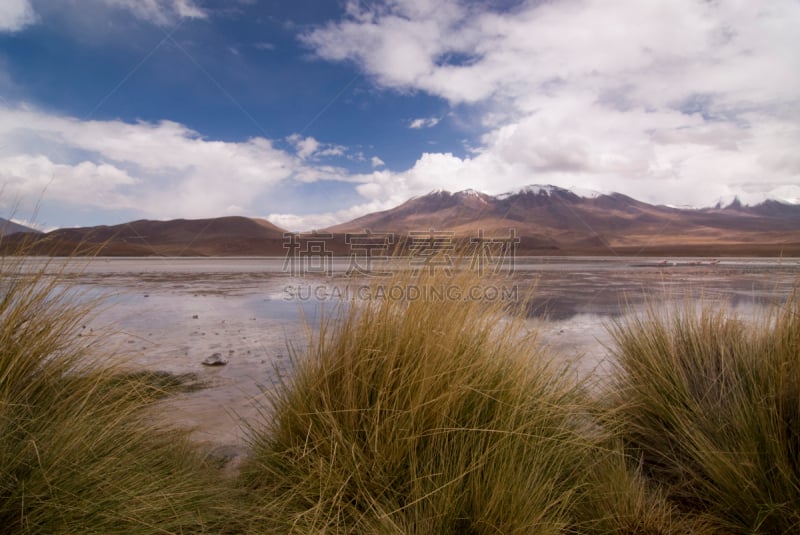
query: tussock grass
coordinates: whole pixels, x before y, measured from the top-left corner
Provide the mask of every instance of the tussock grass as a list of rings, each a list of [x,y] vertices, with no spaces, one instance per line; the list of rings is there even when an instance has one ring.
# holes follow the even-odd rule
[[[744,323],[727,312],[692,308],[665,313],[655,310],[612,329],[617,345],[618,370],[608,392],[613,404],[608,418],[632,455],[640,459],[643,473],[662,488],[672,503],[685,512],[703,517],[721,533],[797,533],[800,529],[800,302],[796,295],[781,307],[777,307],[754,323]]]
[[[634,535],[699,535],[716,533],[714,526],[701,515],[680,510],[666,495],[659,484],[646,476],[640,463],[626,452],[618,437],[606,434],[603,448],[599,445],[591,462],[584,467],[587,477],[583,494],[572,504],[577,521],[568,533]]]
[[[145,409],[175,386],[151,374],[121,374],[93,356],[98,349],[76,335],[93,305],[76,299],[73,291],[42,271],[32,273],[24,268],[23,259],[3,260],[0,270],[0,483],[0,533],[221,533],[230,511],[230,494],[180,431],[153,428]]]
[[[493,282],[459,270],[453,277],[406,273],[378,283],[388,286],[455,287],[461,291],[430,299],[407,300],[388,292],[380,300],[344,305],[312,331],[306,351],[295,355],[293,375],[269,396],[261,421],[249,423],[251,453],[232,482],[181,431],[157,426],[148,410],[166,395],[193,387],[183,378],[157,373],[126,373],[95,357],[103,349],[77,334],[94,306],[43,271],[29,273],[18,258],[0,263],[0,533],[285,533],[648,534],[795,533],[800,531],[800,300],[796,297],[753,324],[710,308],[665,311],[655,309],[612,326],[617,362],[613,375],[601,388],[588,388],[525,330],[520,303],[468,301],[469,288]]]
[[[352,306],[324,326],[305,356],[297,360],[294,378],[274,395],[264,427],[252,430],[252,457],[243,465],[240,483],[249,490],[261,517],[253,532],[344,533],[562,533],[573,521],[570,505],[578,493],[593,446],[584,436],[588,423],[586,399],[571,375],[535,352],[536,343],[522,334],[519,322],[502,317],[501,304],[448,300],[405,302],[388,298],[362,306]],[[446,281],[441,275],[398,278],[390,284],[474,284],[477,279],[468,273]]]

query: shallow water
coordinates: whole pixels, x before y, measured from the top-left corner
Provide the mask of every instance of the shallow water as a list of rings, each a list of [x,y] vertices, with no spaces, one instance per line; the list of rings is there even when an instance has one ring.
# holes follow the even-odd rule
[[[372,281],[345,277],[350,262],[345,258],[332,259],[331,274],[288,274],[283,258],[96,258],[69,260],[31,259],[29,269],[44,267],[71,280],[85,296],[104,298],[101,310],[82,332],[86,337],[107,333],[102,346],[133,368],[194,374],[210,388],[172,398],[158,407],[165,420],[193,427],[196,438],[212,445],[242,445],[244,438],[240,420],[257,421],[264,392],[290,373],[289,346],[301,351],[309,336],[303,328],[303,318],[312,325],[333,312],[343,296],[348,288],[366,286]],[[530,327],[539,331],[541,341],[575,364],[583,375],[607,373],[610,341],[604,325],[613,319],[641,310],[648,303],[680,303],[685,300],[724,305],[747,318],[769,304],[783,301],[800,279],[800,264],[797,259],[726,259],[713,266],[707,260],[681,259],[666,267],[656,265],[663,259],[535,257],[515,259],[514,273],[499,280],[503,285],[516,288],[518,298],[532,291],[533,298],[528,309]],[[229,364],[219,367],[202,366],[201,361],[213,353],[220,353]],[[409,268],[406,260],[396,258],[389,267],[393,270]]]

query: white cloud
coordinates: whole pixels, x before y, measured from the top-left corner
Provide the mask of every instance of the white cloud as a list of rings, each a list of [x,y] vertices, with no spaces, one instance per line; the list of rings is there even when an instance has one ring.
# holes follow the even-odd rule
[[[173,5],[179,16],[189,18],[207,18],[207,13],[196,5],[192,0],[174,0]]]
[[[35,221],[30,221],[26,219],[22,219],[15,217],[8,217],[8,219],[14,223],[43,232],[49,232],[56,229],[58,227],[53,227],[42,224]]]
[[[606,191],[619,191],[650,202],[681,205],[709,205],[721,197],[736,195],[754,203],[769,195],[797,199],[800,178],[800,49],[796,45],[796,30],[800,25],[800,4],[795,0],[772,0],[768,2],[674,0],[670,2],[575,0],[521,3],[512,13],[491,11],[488,3],[414,0],[389,0],[377,3],[347,2],[345,19],[309,31],[301,37],[323,60],[352,62],[381,88],[412,94],[422,92],[448,101],[456,114],[464,110],[480,118],[479,143],[464,156],[432,151],[421,155],[408,170],[388,171],[379,157],[367,158],[338,145],[295,134],[286,139],[294,148],[287,153],[261,137],[238,143],[209,140],[183,125],[171,122],[82,121],[29,109],[0,106],[0,178],[10,193],[33,199],[42,190],[76,205],[135,209],[159,217],[199,217],[237,211],[263,213],[259,203],[280,182],[350,181],[365,201],[357,206],[315,215],[274,214],[270,219],[292,229],[320,228],[376,210],[385,209],[436,188],[458,190],[470,187],[496,194],[533,182]],[[182,17],[207,17],[198,3],[187,0],[92,0],[129,11],[138,18],[160,24]],[[27,1],[5,0],[0,6],[0,30],[31,24],[34,15]],[[336,156],[373,164],[371,173],[355,174],[319,161]],[[409,128],[433,127],[439,122],[434,116],[410,120]],[[10,6],[27,15],[14,18]]]
[[[326,157],[342,157],[347,156],[347,151],[346,147],[339,145],[320,142],[311,136],[305,137],[295,133],[287,137],[287,141],[293,145],[296,151],[297,156],[302,160],[306,160],[311,159],[315,160]]]
[[[17,32],[36,21],[36,14],[29,0],[3,0],[0,4],[0,32]]]
[[[346,150],[345,146],[337,145],[329,145],[324,148],[320,150],[318,150],[313,154],[317,157],[338,157],[345,156]]]
[[[119,187],[133,185],[139,182],[124,171],[112,165],[85,161],[72,165],[56,164],[44,155],[16,155],[8,157],[0,158],[0,182],[3,186],[3,199],[6,203],[24,199],[35,199],[53,196],[64,202],[108,209],[131,207],[123,194],[119,193]],[[7,204],[4,208],[12,206]]]
[[[306,137],[304,138],[298,134],[293,134],[286,139],[295,146],[298,158],[306,159],[312,156],[318,149],[320,145],[318,141],[312,137]]]
[[[192,0],[99,0],[110,6],[126,9],[130,11],[135,17],[157,24],[166,24],[177,18],[203,19],[208,17],[207,12],[201,8]]]
[[[467,104],[483,116],[484,131],[480,145],[466,158],[440,153],[425,154],[407,171],[354,176],[364,197],[381,200],[423,193],[435,188],[461,189],[470,187],[494,193],[532,182],[623,192],[651,202],[706,205],[722,195],[733,194],[755,201],[800,183],[800,57],[795,31],[800,25],[800,4],[794,0],[759,2],[677,0],[670,2],[579,0],[525,3],[510,13],[490,11],[487,7],[453,0],[431,3],[416,0],[394,0],[363,7],[363,3],[349,2],[346,19],[311,30],[302,37],[321,59],[354,62],[381,87],[403,91],[421,91],[448,100],[453,106]],[[431,126],[430,119],[420,118],[410,122],[411,129]]]
[[[418,118],[411,120],[408,127],[412,129],[431,128],[435,126],[440,122],[440,118],[434,117],[429,117],[427,118]]]
[[[311,176],[313,171],[285,152],[273,147],[269,140],[257,138],[238,143],[208,140],[182,125],[167,121],[156,123],[141,122],[133,124],[120,121],[83,121],[73,118],[52,115],[32,109],[0,107],[0,183],[3,189],[2,202],[11,204],[18,202],[29,208],[42,199],[55,199],[80,206],[113,209],[131,209],[153,217],[207,217],[227,213],[229,207],[241,207],[251,212],[257,211],[259,200],[279,182],[301,173]]]
[[[381,201],[371,201],[336,211],[304,215],[276,213],[269,214],[266,218],[274,224],[293,232],[300,232],[326,228],[337,224],[370,213],[390,209],[403,201],[398,198],[394,198]]]

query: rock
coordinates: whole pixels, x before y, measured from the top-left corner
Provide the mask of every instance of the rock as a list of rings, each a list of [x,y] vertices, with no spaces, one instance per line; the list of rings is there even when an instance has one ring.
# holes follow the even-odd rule
[[[202,361],[202,364],[208,366],[221,366],[225,365],[229,362],[222,358],[222,353],[216,352],[211,355]]]
[[[211,450],[208,454],[209,460],[216,464],[220,468],[224,468],[231,473],[235,473],[241,463],[247,452],[244,447],[236,445],[219,445]]]

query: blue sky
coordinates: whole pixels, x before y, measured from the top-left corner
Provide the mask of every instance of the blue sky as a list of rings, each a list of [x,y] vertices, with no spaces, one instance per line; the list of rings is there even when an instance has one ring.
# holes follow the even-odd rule
[[[796,45],[800,6],[795,0],[752,2],[681,0],[660,2],[583,0],[466,2],[455,0],[316,1],[242,0],[3,0],[0,8],[0,206],[5,214],[46,228],[115,223],[141,218],[209,217],[234,214],[263,217],[292,230],[319,228],[391,206],[434,189],[477,189],[493,195],[534,183],[625,193],[653,203],[702,206],[737,196],[749,203],[774,198],[797,202],[800,196],[800,49]]]

